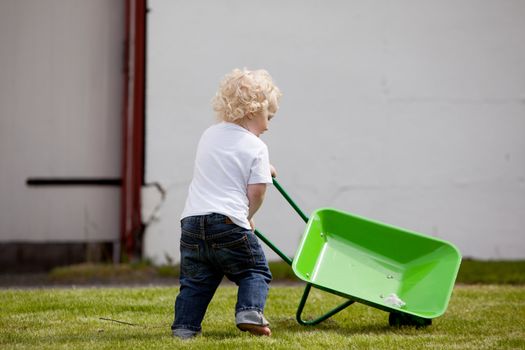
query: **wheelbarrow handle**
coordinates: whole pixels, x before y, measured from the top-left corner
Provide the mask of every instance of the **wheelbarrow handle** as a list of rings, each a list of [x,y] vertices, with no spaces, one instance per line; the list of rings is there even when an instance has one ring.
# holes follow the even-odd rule
[[[285,254],[278,248],[269,240],[259,231],[255,228],[254,232],[256,236],[260,239],[271,249],[284,260],[287,264],[291,266],[292,264],[292,258],[289,257]]]
[[[285,254],[278,248],[265,236],[259,231],[255,228],[254,232],[258,238],[259,238],[288,264],[291,266],[292,264],[292,259]],[[301,217],[307,223],[309,219],[291,198],[278,182],[273,177],[272,179],[274,185],[287,201],[293,208]]]
[[[275,178],[272,178],[273,182],[273,183],[276,188],[283,196],[287,201],[299,215],[305,222],[305,223],[308,222],[309,218],[304,213],[291,198],[288,194],[282,187]]]

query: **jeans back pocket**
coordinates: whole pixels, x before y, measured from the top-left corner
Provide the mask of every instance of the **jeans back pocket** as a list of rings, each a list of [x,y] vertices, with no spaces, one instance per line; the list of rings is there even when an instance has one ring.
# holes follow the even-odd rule
[[[181,269],[181,276],[194,277],[198,274],[201,263],[200,249],[198,244],[194,244],[188,243],[181,239],[180,242]]]
[[[214,257],[220,265],[225,274],[237,274],[251,268],[255,265],[255,260],[251,250],[246,232],[234,232],[230,235],[223,237],[219,240],[212,243],[211,247],[214,253]]]

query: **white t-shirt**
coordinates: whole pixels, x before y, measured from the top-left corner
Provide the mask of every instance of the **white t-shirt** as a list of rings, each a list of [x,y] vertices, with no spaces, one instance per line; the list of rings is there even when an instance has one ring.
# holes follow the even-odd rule
[[[247,217],[249,212],[247,192],[247,185],[262,183],[271,184],[272,180],[267,146],[262,140],[246,129],[233,123],[221,122],[208,128],[201,137],[197,150],[193,177],[181,219],[185,217],[215,213],[226,215],[236,224],[250,230],[250,225]]]

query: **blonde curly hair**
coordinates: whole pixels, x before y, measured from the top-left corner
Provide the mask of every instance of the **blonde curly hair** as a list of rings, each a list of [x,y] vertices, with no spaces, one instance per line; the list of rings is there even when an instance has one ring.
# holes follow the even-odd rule
[[[272,114],[276,112],[279,106],[279,101],[282,95],[278,87],[274,85],[272,78],[266,70],[257,70],[251,71],[246,69],[235,69],[224,77],[220,84],[218,91],[212,100],[212,105],[218,119],[222,121],[233,122],[237,122],[249,114],[259,112],[267,108]]]

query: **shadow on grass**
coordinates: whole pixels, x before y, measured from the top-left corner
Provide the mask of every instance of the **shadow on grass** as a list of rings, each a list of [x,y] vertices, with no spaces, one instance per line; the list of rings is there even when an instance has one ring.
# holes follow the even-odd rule
[[[313,326],[303,326],[299,324],[292,318],[288,318],[273,321],[271,325],[273,336],[277,338],[289,333],[294,336],[302,334],[307,334],[319,332],[331,332],[339,334],[343,336],[366,335],[381,335],[398,332],[400,330],[384,324],[371,324],[351,326],[345,326],[331,320],[324,321],[323,323]],[[207,339],[221,340],[236,339],[242,337],[246,334],[239,331],[239,330],[228,327],[227,329],[221,330],[204,330],[202,336]]]
[[[272,323],[274,332],[274,333],[279,332],[302,333],[306,334],[308,333],[323,332],[323,331],[336,333],[344,336],[367,335],[381,335],[397,333],[397,334],[401,331],[413,332],[417,328],[408,326],[404,327],[393,327],[385,323],[349,324],[343,324],[331,319],[326,320],[319,324],[312,326],[305,326],[298,324],[295,318],[287,318],[285,319],[276,320]],[[421,328],[416,331],[419,332],[425,332],[425,328]]]

